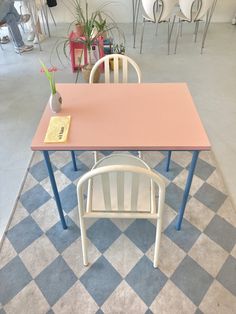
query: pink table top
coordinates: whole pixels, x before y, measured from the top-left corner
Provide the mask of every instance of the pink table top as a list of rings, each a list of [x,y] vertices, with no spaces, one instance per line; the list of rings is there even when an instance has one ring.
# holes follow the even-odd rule
[[[71,115],[71,123],[68,138],[66,143],[45,144],[44,141],[50,118],[53,114],[47,105],[37,129],[31,145],[31,150],[209,150],[211,146],[194,104],[186,83],[148,83],[146,84],[58,84],[57,89],[61,94],[63,100],[62,109],[58,115]]]

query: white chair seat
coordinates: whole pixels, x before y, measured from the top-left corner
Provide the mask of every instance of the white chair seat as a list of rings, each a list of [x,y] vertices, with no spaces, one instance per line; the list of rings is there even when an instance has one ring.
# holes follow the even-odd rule
[[[190,20],[180,11],[176,13],[176,17],[182,21],[192,22],[190,21],[192,20]],[[194,11],[193,13],[192,11],[192,19],[194,22],[197,15],[198,15],[198,11]]]

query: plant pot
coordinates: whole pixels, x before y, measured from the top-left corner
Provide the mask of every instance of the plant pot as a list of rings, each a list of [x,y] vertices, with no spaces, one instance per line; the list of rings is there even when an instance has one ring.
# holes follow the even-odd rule
[[[55,94],[51,94],[49,100],[49,105],[53,113],[57,113],[61,111],[62,100],[61,96],[57,91]]]
[[[78,37],[82,37],[84,34],[84,25],[80,24],[75,24],[75,33],[76,33]]]
[[[82,70],[84,81],[88,83],[89,81],[91,71],[93,67],[93,65],[91,64],[87,64],[89,65],[85,65],[82,69]],[[94,83],[98,83],[100,78],[100,69],[98,68],[95,73],[94,76],[93,84]]]
[[[109,61],[110,67],[111,70],[114,71],[114,59],[110,59]],[[123,68],[122,67],[122,60],[120,59],[119,58],[118,63],[119,69]]]

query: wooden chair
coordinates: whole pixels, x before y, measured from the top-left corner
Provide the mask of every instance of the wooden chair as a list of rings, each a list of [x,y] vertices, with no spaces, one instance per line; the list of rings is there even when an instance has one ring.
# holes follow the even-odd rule
[[[83,258],[84,267],[88,265],[87,248],[87,244],[85,220],[91,218],[115,218],[156,219],[157,221],[153,266],[156,268],[158,264],[161,232],[162,218],[165,196],[165,182],[158,174],[151,170],[147,164],[142,160],[132,155],[120,154],[116,154],[105,157],[95,164],[92,170],[83,175],[78,182],[77,189],[78,205],[81,234]],[[85,204],[84,197],[84,191],[86,186],[87,188],[87,199]],[[156,205],[156,187],[158,187],[158,208]],[[142,230],[140,230],[140,236],[142,236]]]

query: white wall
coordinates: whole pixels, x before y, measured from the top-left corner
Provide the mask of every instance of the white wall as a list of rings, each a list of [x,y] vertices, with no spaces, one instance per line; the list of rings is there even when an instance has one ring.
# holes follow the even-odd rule
[[[105,2],[110,2],[110,4],[106,6],[105,10],[111,14],[117,23],[118,22],[126,23],[132,21],[132,0],[88,0],[90,9],[96,8],[100,5]],[[218,0],[216,8],[213,17],[213,21],[218,22],[231,22],[232,18],[236,13],[236,0]],[[68,6],[71,0],[57,0],[58,6],[52,9],[56,19],[59,22],[70,22],[73,20],[73,16],[66,7],[66,5]]]

